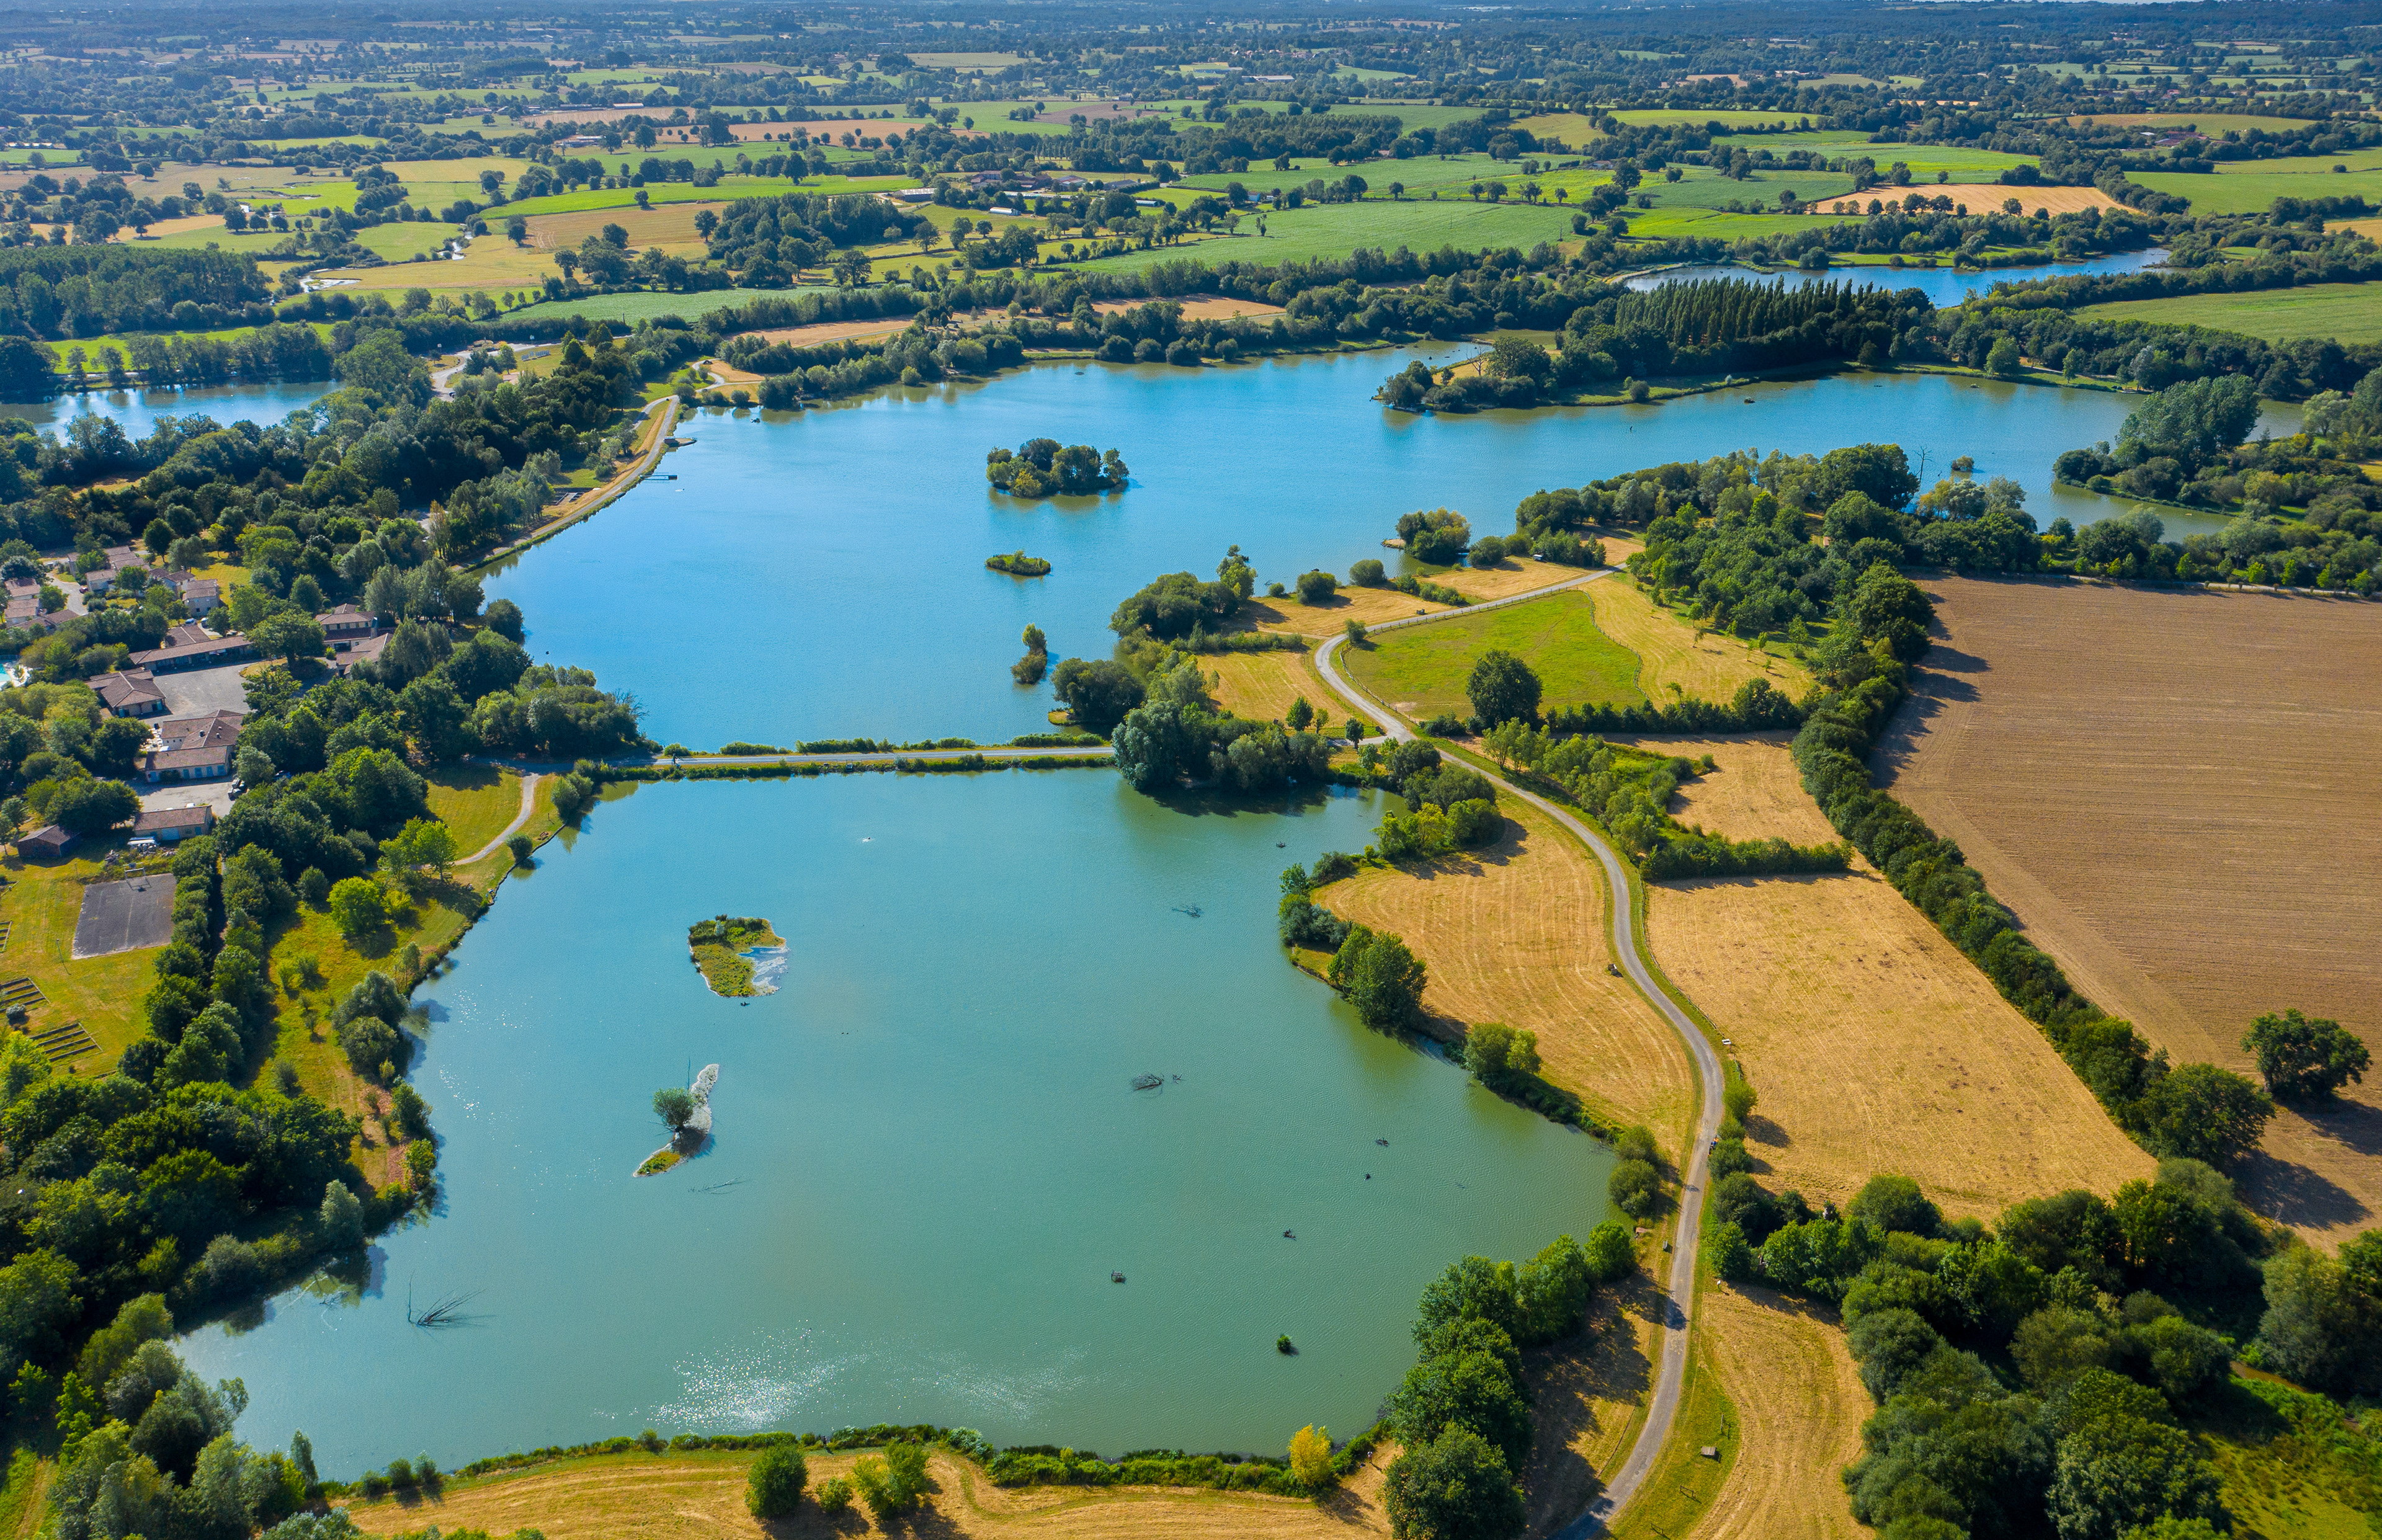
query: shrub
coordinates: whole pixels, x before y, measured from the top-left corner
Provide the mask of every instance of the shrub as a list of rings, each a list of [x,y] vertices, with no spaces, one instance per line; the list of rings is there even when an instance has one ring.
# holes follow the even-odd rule
[[[1658,1151],[1651,1131],[1643,1125],[1633,1125],[1619,1131],[1615,1140],[1616,1150],[1624,1161],[1656,1162]]]
[[[1320,604],[1333,596],[1337,586],[1336,581],[1331,573],[1318,569],[1301,574],[1295,581],[1301,602],[1309,605]]]
[[[534,849],[534,841],[526,833],[516,833],[507,839],[507,848],[515,866],[525,866],[530,863]]]
[[[1719,1139],[1712,1154],[1709,1164],[1711,1177],[1716,1180],[1734,1175],[1750,1172],[1752,1162],[1741,1137]]]
[[[1651,1164],[1641,1160],[1624,1160],[1615,1167],[1608,1180],[1608,1192],[1615,1206],[1634,1217],[1644,1218],[1654,1213],[1661,1201],[1661,1181],[1659,1174]]]
[[[1386,587],[1385,568],[1381,561],[1372,558],[1362,558],[1352,564],[1349,573],[1349,581],[1352,585],[1363,587]]]
[[[854,1489],[852,1482],[845,1477],[835,1477],[824,1482],[815,1494],[815,1500],[821,1513],[832,1518],[848,1509],[853,1498]]]
[[[1941,1228],[1941,1211],[1923,1196],[1917,1183],[1905,1176],[1881,1175],[1872,1178],[1847,1207],[1848,1216],[1887,1232],[1906,1232],[1932,1238]]]
[[[788,1517],[798,1509],[807,1480],[807,1467],[799,1447],[791,1441],[774,1444],[764,1449],[749,1471],[746,1498],[748,1509],[755,1516],[765,1519]]]

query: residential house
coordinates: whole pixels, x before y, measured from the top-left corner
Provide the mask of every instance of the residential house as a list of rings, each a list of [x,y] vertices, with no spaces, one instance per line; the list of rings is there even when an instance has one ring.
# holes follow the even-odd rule
[[[46,613],[40,610],[38,600],[11,598],[6,603],[5,619],[6,626],[14,629],[39,628],[46,630],[56,629],[79,617],[63,609]]]
[[[143,668],[104,674],[92,681],[92,687],[107,709],[117,716],[140,717],[162,715],[167,708],[162,691],[150,672]]]
[[[246,714],[221,710],[197,716],[175,718],[153,724],[151,746],[155,751],[183,751],[206,748],[231,748],[236,741]]]
[[[256,654],[245,635],[238,632],[185,644],[171,644],[132,654],[131,662],[154,673],[210,667],[254,660]]]
[[[126,569],[137,567],[146,570],[151,561],[145,551],[138,551],[129,545],[108,547],[102,553],[106,565],[93,568],[83,575],[81,581],[86,592],[92,593],[104,593],[110,591],[117,579]]]
[[[347,604],[313,617],[327,641],[335,644],[369,635],[378,629],[378,617],[351,604]]]
[[[137,763],[137,773],[150,785],[227,778],[231,772],[231,749],[220,747],[158,751],[143,754]]]
[[[211,831],[215,821],[214,810],[204,805],[142,811],[136,818],[132,830],[134,838],[147,837],[163,844],[174,844],[185,837],[206,834]]]
[[[179,592],[185,607],[195,617],[203,619],[212,615],[221,605],[221,585],[217,581],[192,578],[179,585]]]

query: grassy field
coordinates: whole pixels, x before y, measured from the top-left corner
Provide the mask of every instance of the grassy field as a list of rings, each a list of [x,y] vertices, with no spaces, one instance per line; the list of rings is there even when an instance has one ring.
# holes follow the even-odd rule
[[[1605,1533],[1615,1540],[1669,1540],[1698,1533],[1743,1454],[1746,1428],[1716,1370],[1712,1335],[1700,1327],[1690,1335],[1688,1363],[1673,1431],[1637,1496]],[[1715,1454],[1708,1460],[1701,1451],[1709,1447]]]
[[[760,299],[786,299],[804,291],[800,288],[765,289],[730,288],[694,293],[673,293],[637,291],[544,301],[508,312],[508,320],[552,321],[559,323],[575,317],[630,324],[666,315],[692,319],[718,311],[738,307]]]
[[[1674,1155],[1684,1146],[1693,1111],[1692,1070],[1675,1034],[1622,978],[1613,975],[1604,881],[1593,859],[1542,814],[1507,798],[1505,837],[1493,846],[1414,868],[1373,867],[1319,891],[1318,899],[1341,916],[1400,935],[1429,967],[1425,1008],[1449,1023],[1499,1022],[1537,1032],[1547,1078],[1581,1094],[1608,1118],[1648,1125]]]
[[[2382,168],[2370,151],[2360,154],[2332,157],[2307,170],[2279,171],[2267,168],[2274,163],[2227,163],[2216,174],[2142,173],[2130,178],[2159,190],[2189,199],[2192,214],[2242,214],[2266,211],[2278,197],[2311,198],[2360,195],[2369,203],[2382,202]],[[2327,169],[2334,164],[2347,164],[2353,168],[2344,175]]]
[[[1203,658],[1199,666],[1209,676],[1212,691],[1220,704],[1237,715],[1257,720],[1283,719],[1295,700],[1303,698],[1320,714],[1332,734],[1339,735],[1346,719],[1347,704],[1325,687],[1315,671],[1310,652],[1273,652],[1216,654]],[[1379,723],[1371,723],[1369,736],[1379,735]]]
[[[2292,1006],[2377,1040],[2374,1002],[2382,996],[2382,803],[2365,766],[2382,751],[2382,706],[2369,684],[2382,667],[2382,637],[2370,608],[2356,600],[1945,579],[1929,582],[1958,671],[1922,670],[1916,699],[1878,754],[1897,794],[1952,840],[2083,993],[2182,1062],[2204,1060],[2248,1071],[2238,1040],[2254,1016]],[[2242,1176],[2245,1199],[2265,1213],[2331,1245],[2382,1220],[2382,1171],[2370,1155],[2382,1138],[2382,1087],[2370,1080],[2331,1111],[2279,1113]]]
[[[1597,628],[1639,656],[1641,666],[1634,683],[1646,699],[1665,703],[1682,697],[1726,701],[1748,680],[1765,678],[1777,689],[1799,699],[1812,686],[1808,669],[1775,642],[1771,652],[1759,651],[1739,641],[1715,633],[1698,636],[1695,628],[1670,610],[1658,606],[1629,579],[1618,576],[1586,585]],[[1607,539],[1608,559],[1620,560],[1625,545]]]
[[[1740,1421],[1742,1444],[1693,1534],[1701,1540],[1854,1540],[1866,1533],[1853,1520],[1839,1472],[1861,1453],[1860,1427],[1872,1404],[1849,1355],[1835,1312],[1755,1288],[1742,1289],[1713,1283],[1699,1291],[1695,1330],[1706,1345],[1707,1361]]]
[[[2151,1159],[2121,1134],[2035,1027],[2000,998],[1982,972],[1879,875],[1860,865],[1839,876],[1701,880],[1649,888],[1648,939],[1666,972],[1726,1037],[1762,1100],[1746,1141],[1764,1185],[1844,1201],[1874,1173],[1910,1175],[1950,1212],[1990,1218],[2016,1199],[2081,1186],[2105,1192],[2152,1168]],[[1799,784],[1781,736],[1699,742],[1661,741],[1675,753],[1714,756],[1720,769],[1684,787],[1676,817],[1738,838],[1774,835],[1810,844],[1836,837]],[[2032,788],[2008,782],[2021,800]]]
[[[1255,218],[1245,217],[1236,235],[1101,258],[1080,265],[1091,271],[1137,271],[1159,263],[1189,259],[1211,263],[1228,261],[1277,264],[1285,261],[1344,256],[1362,247],[1431,252],[1445,245],[1468,250],[1557,242],[1571,238],[1570,211],[1553,204],[1494,203],[1444,196],[1436,201],[1410,198],[1398,202],[1369,198],[1359,203],[1312,205],[1265,215],[1266,234],[1259,236]],[[1522,180],[1516,173],[1504,179],[1516,188]]]
[[[1501,650],[1518,655],[1536,671],[1543,685],[1542,710],[1585,703],[1641,703],[1646,699],[1634,683],[1640,667],[1638,655],[1597,629],[1591,600],[1574,589],[1522,604],[1379,635],[1368,646],[1345,652],[1344,664],[1351,677],[1370,694],[1417,721],[1444,713],[1470,715],[1465,685],[1474,663],[1487,651]]]
[[[442,1499],[401,1504],[391,1500],[353,1504],[349,1515],[366,1534],[388,1535],[435,1525],[450,1534],[468,1528],[502,1535],[532,1526],[552,1540],[715,1540],[721,1536],[800,1540],[874,1532],[858,1505],[835,1524],[807,1502],[796,1517],[764,1524],[750,1514],[743,1502],[749,1453],[702,1453],[656,1456],[642,1453],[559,1461],[519,1473],[447,1482]],[[905,1526],[910,1533],[957,1537],[1026,1535],[1096,1540],[1160,1535],[1314,1537],[1318,1540],[1389,1532],[1377,1498],[1386,1451],[1322,1502],[1256,1495],[1148,1488],[1040,1487],[1009,1490],[994,1487],[980,1469],[938,1449],[929,1455],[927,1510]],[[851,1471],[858,1453],[813,1453],[806,1458],[813,1486]]]
[[[46,998],[31,1011],[31,1030],[39,1032],[79,1021],[98,1045],[97,1051],[61,1063],[84,1075],[104,1074],[146,1023],[139,1018],[140,1003],[153,981],[153,950],[144,949],[79,960],[70,952],[87,881],[96,876],[108,846],[87,840],[67,861],[29,862],[10,854],[0,858],[0,871],[9,885],[0,892],[0,917],[9,927],[5,942],[0,942],[0,981],[31,978]]]
[[[2277,341],[2301,337],[2331,338],[2347,345],[2382,340],[2382,285],[2328,284],[2266,291],[2196,295],[2110,303],[2083,308],[2075,314],[2107,321],[2135,320],[2172,325],[2197,325]]]
[[[2206,135],[2219,136],[2228,131],[2245,131],[2253,128],[2274,132],[2293,130],[2306,127],[2306,121],[2267,116],[2208,112],[2181,112],[2152,114],[2106,114],[2074,117],[2069,121],[2079,126],[2103,126],[2196,128]]]

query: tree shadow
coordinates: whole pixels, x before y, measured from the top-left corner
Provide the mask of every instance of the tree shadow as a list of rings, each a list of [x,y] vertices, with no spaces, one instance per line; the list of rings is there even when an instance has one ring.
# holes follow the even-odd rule
[[[1263,792],[1243,792],[1210,782],[1183,788],[1164,788],[1151,794],[1152,799],[1170,811],[1192,817],[1229,817],[1251,814],[1299,814],[1326,803],[1333,790],[1332,783],[1320,781]]]
[[[2245,1157],[2237,1169],[2237,1180],[2244,1201],[2256,1211],[2287,1226],[2333,1229],[2355,1224],[2371,1217],[2366,1204],[2340,1185],[2309,1167],[2281,1159],[2261,1147]]]
[[[1606,1417],[1627,1418],[1651,1389],[1654,1363],[1639,1342],[1638,1323],[1651,1320],[1660,1325],[1661,1292],[1641,1270],[1621,1289],[1599,1291],[1575,1338],[1524,1354],[1524,1375],[1534,1394],[1535,1437],[1525,1477],[1534,1531],[1584,1509],[1604,1490],[1588,1450],[1610,1430]]]
[[[2382,1108],[2357,1100],[2336,1098],[2322,1103],[2292,1104],[2288,1110],[2305,1120],[2313,1133],[2321,1139],[2342,1145],[2360,1156],[2382,1155]]]

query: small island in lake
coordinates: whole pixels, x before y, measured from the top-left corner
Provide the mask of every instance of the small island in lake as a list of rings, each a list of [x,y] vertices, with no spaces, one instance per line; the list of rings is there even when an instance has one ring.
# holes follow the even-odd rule
[[[653,1107],[671,1133],[669,1142],[645,1159],[634,1174],[641,1178],[672,1169],[683,1157],[700,1152],[711,1136],[712,1119],[709,1097],[720,1073],[718,1064],[706,1065],[688,1088],[667,1087],[655,1094]]]
[[[714,994],[724,996],[750,996],[775,993],[784,967],[787,945],[766,918],[719,915],[689,927],[688,939],[692,959]]]
[[[985,564],[988,568],[1020,577],[1038,577],[1046,575],[1051,570],[1051,563],[1047,559],[1030,556],[1022,550],[1012,554],[997,555],[986,558]]]
[[[1124,490],[1130,471],[1115,448],[1102,454],[1087,445],[1065,446],[1051,438],[1032,438],[1014,451],[996,447],[988,454],[987,477],[996,489],[1019,497],[1037,498],[1056,495],[1081,495]]]

